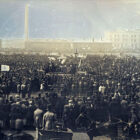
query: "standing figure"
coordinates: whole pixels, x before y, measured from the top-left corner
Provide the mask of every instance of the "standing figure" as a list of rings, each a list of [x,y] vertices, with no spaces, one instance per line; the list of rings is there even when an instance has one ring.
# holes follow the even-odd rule
[[[41,110],[39,106],[38,106],[36,110],[34,112],[34,121],[36,129],[38,129],[42,127],[42,122],[43,110]]]
[[[52,108],[50,104],[48,107],[48,111],[44,114],[43,119],[43,129],[48,130],[50,130],[55,128],[55,115],[52,111]]]

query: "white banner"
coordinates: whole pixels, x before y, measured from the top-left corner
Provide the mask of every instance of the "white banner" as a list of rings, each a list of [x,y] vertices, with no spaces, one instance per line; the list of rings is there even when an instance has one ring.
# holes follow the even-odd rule
[[[9,71],[10,70],[10,66],[6,65],[1,65],[1,71]]]

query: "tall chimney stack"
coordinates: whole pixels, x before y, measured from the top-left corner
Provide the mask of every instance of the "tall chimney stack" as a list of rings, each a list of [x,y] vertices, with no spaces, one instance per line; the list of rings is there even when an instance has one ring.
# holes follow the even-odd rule
[[[28,16],[29,12],[28,3],[25,8],[25,28],[24,26],[25,30],[25,41],[28,41],[29,37],[29,29],[28,22],[29,18],[28,20],[29,16],[29,14]]]

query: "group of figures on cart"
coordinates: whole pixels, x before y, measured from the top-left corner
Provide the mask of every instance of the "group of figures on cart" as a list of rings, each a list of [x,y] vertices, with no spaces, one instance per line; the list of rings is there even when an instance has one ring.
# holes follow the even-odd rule
[[[140,123],[135,113],[135,108],[134,108],[131,110],[132,114],[131,119],[127,121],[124,120],[129,118],[120,119],[119,117],[110,115],[108,120],[101,122],[96,121],[92,120],[92,121],[87,118],[89,117],[85,115],[84,112],[81,113],[76,120],[76,122],[79,127],[79,128],[83,128],[84,132],[85,130],[87,134],[88,135],[90,140],[93,140],[95,137],[100,136],[106,136],[110,138],[112,139],[110,140],[126,140],[139,139],[140,137]]]

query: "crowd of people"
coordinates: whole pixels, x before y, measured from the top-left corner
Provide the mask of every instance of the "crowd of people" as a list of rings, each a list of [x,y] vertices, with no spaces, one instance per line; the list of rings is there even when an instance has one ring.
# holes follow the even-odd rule
[[[0,64],[9,65],[10,70],[6,72],[2,71],[0,73],[0,126],[4,129],[16,129],[19,119],[22,120],[22,129],[29,129],[40,128],[49,129],[53,127],[47,122],[49,121],[55,123],[55,127],[58,126],[62,128],[69,128],[74,131],[84,130],[88,133],[90,138],[97,134],[101,129],[106,127],[111,130],[110,132],[120,135],[120,130],[122,130],[123,135],[136,136],[140,136],[140,62],[139,58],[127,56],[123,57],[113,56],[88,56],[85,58],[80,58],[76,56],[68,56],[64,59],[60,59],[58,56],[30,55],[0,55]],[[47,120],[48,113],[50,115]],[[98,128],[99,131],[94,131]]]

